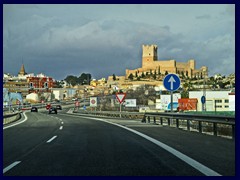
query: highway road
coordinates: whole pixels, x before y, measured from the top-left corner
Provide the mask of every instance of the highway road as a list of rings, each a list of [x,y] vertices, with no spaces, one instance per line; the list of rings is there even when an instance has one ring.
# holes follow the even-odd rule
[[[66,110],[62,110],[59,114],[47,114],[47,112],[27,112],[23,123],[4,129],[3,134],[3,175],[6,176],[222,176],[235,176],[235,142],[229,139],[185,131],[153,124],[145,124],[135,120],[122,120],[72,115],[66,113]]]

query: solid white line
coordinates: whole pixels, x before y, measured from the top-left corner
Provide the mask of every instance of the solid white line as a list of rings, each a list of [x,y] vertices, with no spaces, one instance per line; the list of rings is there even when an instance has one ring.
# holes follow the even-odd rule
[[[8,171],[21,162],[22,161],[15,161],[15,162],[11,164],[5,168],[3,170],[3,174],[7,172]]]
[[[20,124],[24,122],[28,119],[26,115],[25,114],[25,112],[23,112],[24,117],[25,117],[24,120],[20,121],[21,122],[14,123],[14,124],[3,127],[3,130],[9,128]]]
[[[102,119],[96,118],[87,117],[90,119],[101,121],[123,128],[136,134],[148,140],[164,149],[180,159],[188,164],[205,175],[208,176],[222,176],[222,175],[216,172],[202,164],[191,158],[173,148],[153,138],[142,133],[127,127],[114,123]]]
[[[64,124],[64,122],[61,122],[61,124]]]
[[[61,125],[59,129],[62,130],[63,129],[63,125],[62,127]]]
[[[54,140],[57,136],[54,136],[45,143],[49,143]]]

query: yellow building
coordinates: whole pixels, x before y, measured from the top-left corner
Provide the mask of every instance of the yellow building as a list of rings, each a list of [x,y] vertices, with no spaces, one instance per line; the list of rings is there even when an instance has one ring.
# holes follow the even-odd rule
[[[141,76],[142,73],[150,72],[154,73],[155,72],[159,73],[164,74],[167,72],[169,73],[173,73],[181,75],[183,74],[191,78],[196,76],[197,77],[207,77],[208,68],[206,66],[202,66],[200,69],[196,69],[195,66],[196,65],[195,60],[191,59],[186,62],[176,62],[176,60],[158,60],[157,51],[157,45],[143,45],[142,48],[142,67],[137,69],[132,70],[126,69],[126,74],[125,78],[127,79],[128,78],[130,74]]]

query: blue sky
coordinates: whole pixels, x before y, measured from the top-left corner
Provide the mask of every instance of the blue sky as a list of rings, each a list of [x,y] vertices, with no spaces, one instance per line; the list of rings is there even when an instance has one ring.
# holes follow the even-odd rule
[[[235,5],[219,4],[178,4],[174,5],[170,4],[136,4],[100,5],[66,4],[62,5],[52,4],[41,5],[31,4],[21,4],[17,5],[11,4],[3,4],[3,72],[17,75],[23,61],[27,73],[43,73],[58,80],[64,79],[68,75],[73,75],[78,76],[83,72],[92,74],[93,78],[107,77],[112,74],[121,75],[125,75],[125,69],[133,69],[141,67],[141,62],[142,44],[154,44],[158,45],[158,60],[165,60],[174,59],[178,62],[185,62],[191,59],[196,59],[196,68],[203,66],[208,66],[210,75],[218,73],[224,75],[228,75],[235,72]]]

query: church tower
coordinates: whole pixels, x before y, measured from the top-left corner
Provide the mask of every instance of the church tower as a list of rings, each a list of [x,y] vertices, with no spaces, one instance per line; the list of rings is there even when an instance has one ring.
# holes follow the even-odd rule
[[[157,61],[158,60],[157,53],[157,45],[143,45],[142,48],[142,68],[146,68],[145,67],[151,66],[153,61]]]
[[[21,68],[18,74],[18,75],[23,76],[27,74],[25,71],[24,65],[22,64]]]

